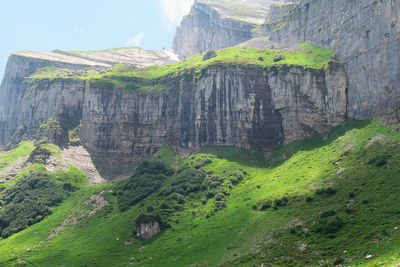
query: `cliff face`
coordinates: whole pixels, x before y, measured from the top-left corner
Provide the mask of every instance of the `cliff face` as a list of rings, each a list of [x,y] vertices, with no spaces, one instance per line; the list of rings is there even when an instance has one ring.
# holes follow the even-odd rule
[[[213,9],[208,5],[196,2],[195,2],[189,15],[185,16],[180,26],[177,30],[173,42],[173,49],[183,58],[206,51],[210,49],[219,49],[235,45],[252,38],[251,30],[255,27],[255,24],[228,19],[223,19],[217,11]]]
[[[267,71],[261,68],[255,68],[227,66],[213,66],[206,69],[197,81],[191,73],[176,78],[169,77],[162,81],[168,94],[137,94],[118,89],[106,90],[89,86],[85,93],[81,133],[81,139],[85,147],[99,155],[114,154],[124,154],[131,162],[152,154],[165,144],[191,149],[206,145],[220,145],[237,146],[245,148],[258,147],[267,151],[277,144],[306,138],[318,133],[326,133],[333,127],[344,121],[346,114],[346,93],[347,79],[342,69],[334,65],[327,71],[304,70],[300,67],[280,68]],[[103,160],[102,165],[109,165],[108,169],[111,170],[114,163]]]
[[[229,1],[217,0],[197,0],[192,7],[190,14],[184,17],[176,32],[173,43],[173,49],[182,57],[188,57],[212,49],[216,50],[236,45],[246,41],[252,38],[255,32],[254,30],[266,20],[271,5],[279,3],[286,3],[291,2],[286,0],[233,0]]]
[[[63,67],[67,67],[71,69],[81,69],[85,66],[53,62],[13,55],[12,55],[8,62],[5,75],[0,88],[0,144],[7,145],[12,137],[21,126],[28,130],[32,130],[40,125],[50,117],[55,116],[61,120],[68,121],[76,116],[78,110],[81,109],[83,97],[84,83],[73,80],[39,80],[33,83],[27,82],[24,78],[34,73],[40,68],[52,66]]]
[[[279,65],[266,67],[256,65],[223,63],[212,64],[199,72],[194,69],[190,69],[160,77],[153,81],[153,87],[159,89],[148,92],[132,89],[122,89],[117,85],[95,82],[97,80],[71,77],[42,78],[38,76],[26,77],[42,67],[47,67],[50,62],[16,56],[11,56],[8,71],[1,87],[1,144],[6,145],[9,141],[19,142],[25,134],[38,140],[46,136],[52,142],[63,145],[67,143],[69,129],[81,121],[80,139],[84,147],[88,149],[103,176],[111,178],[124,174],[145,158],[155,153],[158,149],[167,144],[188,149],[194,149],[206,145],[216,145],[235,146],[246,148],[257,147],[268,152],[277,144],[307,138],[317,133],[323,134],[329,132],[331,128],[343,122],[346,116],[346,102],[347,76],[338,64],[331,62],[327,69],[313,69],[296,66]],[[132,77],[129,81],[132,88],[141,87],[141,78]],[[61,65],[60,67],[82,68],[75,65]]]
[[[302,0],[296,9],[292,10],[277,29],[271,33],[271,40],[285,43],[308,42],[319,46],[333,49],[339,58],[340,62],[343,63],[349,78],[348,97],[348,113],[350,117],[360,119],[370,118],[382,114],[392,107],[400,104],[400,51],[400,2],[396,0],[365,0],[354,1],[342,0],[334,1]]]

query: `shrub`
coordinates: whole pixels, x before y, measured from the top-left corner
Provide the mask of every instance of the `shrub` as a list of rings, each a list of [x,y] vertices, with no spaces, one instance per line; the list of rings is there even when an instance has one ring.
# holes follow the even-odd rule
[[[316,225],[315,231],[318,233],[325,234],[334,234],[338,232],[345,224],[343,220],[339,217],[337,216],[333,218],[332,217],[326,218],[324,218],[318,221],[318,222]]]
[[[145,198],[159,189],[167,176],[173,175],[174,171],[171,167],[164,162],[159,160],[144,161],[136,170],[133,176],[132,176],[127,180],[123,181],[118,184],[119,193],[118,194],[119,208],[120,206],[121,211],[125,211]]]
[[[260,209],[260,210],[264,210],[268,209],[272,207],[272,202],[269,200],[261,204]]]
[[[201,190],[201,186],[205,177],[205,173],[203,169],[188,168],[179,173],[176,181],[171,184],[171,191],[178,193],[185,196],[188,195],[193,192],[197,192]]]
[[[336,215],[336,212],[332,210],[328,210],[330,211],[323,212],[320,216],[320,218],[325,218],[330,217]]]
[[[153,212],[154,210],[153,206],[147,206],[146,210],[148,211],[146,212]]]
[[[279,207],[283,207],[287,206],[287,205],[289,201],[286,197],[281,197],[283,198],[274,200],[274,208],[277,209]]]
[[[202,156],[197,159],[195,165],[193,166],[197,169],[201,168],[207,165],[212,163],[213,162],[210,158],[206,156]]]
[[[29,226],[40,221],[44,218],[52,213],[50,208],[62,202],[67,195],[60,185],[55,182],[48,173],[35,171],[37,172],[31,172],[24,176],[13,185],[4,190],[0,194],[0,203],[2,203],[2,207],[0,209],[0,226],[1,236],[5,238],[24,229]]]
[[[317,195],[321,195],[330,196],[335,195],[337,192],[337,190],[333,188],[329,187],[325,189],[318,189],[316,192]]]
[[[308,204],[309,203],[313,201],[315,199],[311,198],[313,197],[307,196],[305,200]]]

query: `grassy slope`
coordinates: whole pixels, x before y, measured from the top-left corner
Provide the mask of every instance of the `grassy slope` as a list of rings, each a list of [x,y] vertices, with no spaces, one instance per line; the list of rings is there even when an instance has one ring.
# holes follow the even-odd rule
[[[0,153],[0,170],[4,169],[5,168],[11,164],[19,159],[20,157],[27,156],[33,151],[35,147],[34,148],[33,142],[25,141],[27,142],[24,142],[20,143],[18,147],[12,150]]]
[[[167,158],[172,165],[194,162],[205,153],[214,153],[211,164],[203,167],[226,179],[231,171],[243,168],[249,175],[231,190],[224,209],[207,218],[213,209],[214,200],[209,200],[205,206],[196,195],[186,197],[185,210],[170,216],[171,227],[150,240],[138,239],[132,235],[135,217],[149,205],[157,206],[162,200],[156,193],[124,213],[119,212],[116,196],[109,192],[105,196],[111,205],[87,220],[66,228],[58,237],[46,242],[31,252],[26,252],[26,248],[33,247],[48,236],[51,230],[61,223],[72,210],[81,204],[76,202],[81,194],[87,198],[105,188],[115,188],[109,184],[87,187],[77,171],[72,170],[81,189],[55,210],[53,215],[26,230],[0,242],[0,263],[8,265],[22,263],[32,266],[124,266],[133,261],[138,266],[214,266],[218,264],[250,266],[254,264],[266,263],[285,266],[310,264],[315,265],[322,260],[327,265],[351,260],[353,264],[369,266],[386,260],[388,265],[400,262],[396,259],[400,243],[400,232],[394,228],[400,225],[400,205],[397,199],[397,193],[400,189],[400,133],[391,133],[391,127],[380,125],[376,120],[370,123],[350,121],[334,131],[328,139],[315,139],[277,148],[270,160],[266,164],[258,152],[245,152],[231,148],[206,148],[193,156],[178,159],[169,149],[162,150],[156,157]],[[313,232],[320,219],[321,212],[334,210],[345,223],[341,230],[331,236]],[[271,208],[264,211],[253,210],[252,206],[258,202],[279,199],[284,196],[289,199],[289,204],[276,210]],[[333,187],[338,192],[331,196],[314,194],[317,188]],[[368,141],[378,135],[385,135],[387,139],[376,142],[367,148]],[[303,226],[291,227],[294,218],[302,222]],[[128,240],[133,241],[132,247],[123,245]],[[165,187],[176,178],[171,176],[164,186]],[[308,246],[304,251],[298,250],[303,244]],[[342,173],[336,174],[339,168],[346,168]],[[303,228],[311,229],[308,234],[303,232]],[[307,196],[313,199],[305,202]],[[373,255],[368,261],[366,255]],[[341,159],[338,165],[333,164]]]

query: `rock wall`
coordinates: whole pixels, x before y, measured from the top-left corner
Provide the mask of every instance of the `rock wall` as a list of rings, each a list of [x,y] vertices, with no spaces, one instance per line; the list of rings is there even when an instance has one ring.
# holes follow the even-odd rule
[[[243,42],[252,38],[251,30],[256,26],[255,24],[231,19],[226,19],[222,18],[219,12],[207,5],[196,1],[191,10],[190,14],[184,17],[179,28],[178,26],[173,42],[173,48],[180,57],[185,58],[200,53],[205,52],[210,49],[219,49],[232,46]]]
[[[370,118],[381,115],[391,108],[400,104],[400,1],[396,0],[339,0],[335,1],[307,0],[302,0],[297,8],[291,11],[289,16],[283,20],[278,30],[271,32],[271,40],[285,43],[308,42],[319,46],[333,49],[344,66],[349,78],[348,97],[348,115],[353,118],[360,119]]]
[[[232,66],[211,66],[197,79],[189,73],[179,77],[167,77],[160,81],[165,87],[169,94],[138,94],[118,89],[105,90],[89,86],[85,93],[82,119],[81,140],[87,149],[98,154],[124,154],[130,162],[150,155],[166,144],[192,149],[207,145],[239,146],[244,148],[257,147],[267,151],[281,142],[289,143],[295,140],[307,138],[317,133],[324,134],[330,131],[332,127],[342,123],[346,116],[346,97],[347,79],[343,70],[337,66],[331,66],[327,71],[304,69],[300,67],[273,68],[268,70],[256,67]],[[110,162],[107,168],[111,170],[114,162]],[[102,165],[109,163],[103,160]]]
[[[178,75],[165,76],[155,81],[155,88],[163,87],[163,90],[151,93],[123,90],[113,86],[109,87],[93,82],[76,78],[32,79],[23,78],[43,66],[43,62],[33,64],[31,60],[13,56],[9,63],[9,68],[0,91],[1,97],[0,144],[5,145],[12,140],[19,142],[25,133],[31,133],[32,138],[40,139],[46,136],[58,144],[65,144],[62,139],[67,138],[68,128],[81,120],[80,138],[83,145],[90,153],[102,176],[110,178],[114,178],[127,173],[145,158],[150,156],[163,146],[167,144],[187,149],[195,149],[205,145],[215,145],[234,146],[245,148],[257,147],[265,151],[282,142],[289,143],[295,140],[307,138],[317,133],[324,134],[344,120],[346,116],[346,100],[347,79],[343,69],[338,64],[332,63],[327,70],[318,70],[284,66],[265,68],[250,65],[220,64],[209,66],[199,74],[189,70]],[[139,78],[131,83],[141,83]]]
[[[29,58],[12,55],[8,62],[5,75],[0,88],[0,144],[7,145],[16,131],[22,126],[26,129],[33,129],[39,126],[52,116],[68,124],[73,120],[79,119],[75,117],[81,113],[83,102],[84,82],[82,81],[71,79],[34,80],[30,81],[23,79],[35,72],[40,68],[52,66],[61,67],[67,67],[73,69],[80,69],[84,68],[83,66],[58,63]]]

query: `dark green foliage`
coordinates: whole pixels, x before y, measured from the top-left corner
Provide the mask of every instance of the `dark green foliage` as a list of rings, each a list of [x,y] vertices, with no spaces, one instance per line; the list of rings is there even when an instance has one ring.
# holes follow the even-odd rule
[[[273,60],[274,62],[278,62],[283,60],[286,58],[283,56],[276,56]]]
[[[373,164],[378,167],[381,167],[387,164],[388,159],[389,159],[387,155],[382,154],[378,155],[380,154],[376,155],[375,155],[366,163],[369,164]]]
[[[313,197],[307,196],[305,200],[308,204],[309,203],[313,201],[315,199],[311,198]]]
[[[320,216],[320,218],[325,218],[330,217],[336,215],[336,212],[332,210],[328,210],[330,211],[323,212]]]
[[[121,211],[125,211],[131,206],[136,204],[145,198],[159,189],[164,181],[165,181],[166,177],[171,175],[175,172],[171,167],[162,161],[156,160],[143,162],[136,170],[133,176],[131,176],[128,180],[124,181],[119,184],[119,193],[118,198]]]
[[[146,208],[147,212],[153,212],[154,210],[153,206],[147,206]]]
[[[49,174],[41,172],[31,172],[24,176],[15,184],[6,189],[0,193],[0,202],[2,207],[0,209],[0,226],[1,236],[5,238],[28,227],[28,226],[38,222],[48,215],[52,213],[50,208],[60,203],[66,196],[66,194],[62,188],[51,178]]]
[[[78,190],[79,188],[73,185],[69,182],[65,183],[63,185],[63,190],[67,192],[74,192]]]
[[[205,61],[209,60],[210,59],[215,58],[217,55],[215,51],[213,50],[208,50],[204,56],[202,60]]]
[[[337,190],[333,188],[329,187],[325,189],[318,189],[315,193],[317,194],[315,195],[327,196],[331,196],[336,194],[337,192]]]
[[[231,180],[232,185],[236,185],[241,181],[242,181],[245,175],[246,175],[244,171],[235,171],[231,173],[230,178],[231,176],[230,182]]]
[[[320,233],[325,235],[334,234],[338,232],[345,224],[343,220],[340,217],[336,216],[337,217],[332,217],[324,218],[320,219],[316,225],[315,230],[315,232]]]
[[[193,166],[197,169],[201,168],[207,165],[212,163],[212,162],[211,158],[210,158],[206,156],[202,156],[197,159],[195,165]]]
[[[205,173],[203,169],[188,168],[181,171],[180,172],[177,177],[177,180],[172,183],[169,189],[168,189],[164,192],[164,196],[172,193],[175,192],[185,196],[193,192],[197,192],[201,190],[201,186],[205,177]]]
[[[348,194],[349,198],[355,198],[355,196],[356,196],[354,192],[351,192]]]
[[[286,197],[281,197],[283,198],[274,200],[274,209],[277,209],[279,207],[283,207],[287,206],[287,205],[289,201]]]

